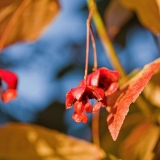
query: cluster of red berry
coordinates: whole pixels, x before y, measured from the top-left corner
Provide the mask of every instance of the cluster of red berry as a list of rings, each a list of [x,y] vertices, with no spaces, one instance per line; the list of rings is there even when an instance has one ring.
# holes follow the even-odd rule
[[[72,88],[66,95],[66,109],[68,109],[72,107],[72,105],[74,105],[74,109],[75,111],[72,116],[73,120],[77,122],[81,122],[86,123],[88,120],[88,118],[86,114],[84,113],[96,112],[100,110],[100,107],[107,107],[107,96],[113,94],[119,87],[118,81],[120,76],[119,77],[119,73],[117,71],[113,71],[103,67],[98,69],[87,76],[86,79],[82,80],[79,84],[77,88]],[[91,102],[90,104],[89,99],[94,99],[98,101],[94,104],[93,109],[91,104]]]

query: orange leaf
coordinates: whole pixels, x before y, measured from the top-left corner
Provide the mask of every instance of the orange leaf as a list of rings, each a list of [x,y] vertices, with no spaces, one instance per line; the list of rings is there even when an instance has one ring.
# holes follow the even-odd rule
[[[9,1],[2,1],[0,4],[0,12],[1,10],[0,19],[0,28],[1,26],[0,33],[0,50],[9,45],[19,41],[29,41],[34,40],[38,37],[40,33],[46,26],[50,22],[51,22],[59,10],[60,6],[59,5],[58,0],[11,0]]]
[[[131,132],[131,133],[122,144],[121,151],[122,159],[125,160],[133,160],[137,159],[144,160],[150,160],[154,159],[154,150],[159,137],[159,126],[151,123],[149,122],[144,122],[140,124]]]
[[[156,70],[160,68],[160,58],[155,61],[147,65],[136,75],[130,80],[122,86],[118,92],[113,95],[108,97],[108,107],[110,107],[112,109],[110,113],[107,118],[108,126],[110,132],[113,139],[114,140],[116,140],[119,133],[120,129],[127,114],[129,110],[129,105],[137,99],[139,95],[147,84],[153,75]]]
[[[131,10],[135,11],[140,21],[146,28],[150,29],[153,33],[157,35],[160,34],[160,1],[158,0],[120,0],[120,1],[123,5]]]

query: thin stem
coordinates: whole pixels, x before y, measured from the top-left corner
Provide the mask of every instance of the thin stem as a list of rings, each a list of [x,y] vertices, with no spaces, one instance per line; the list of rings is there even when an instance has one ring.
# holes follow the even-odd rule
[[[97,30],[97,32],[103,45],[105,50],[106,50],[106,53],[110,60],[113,67],[118,71],[119,71],[119,72],[122,77],[126,77],[126,74],[120,63],[113,46],[111,41],[110,40],[110,39],[106,31],[106,29],[100,15],[99,14],[96,4],[95,2],[95,4],[93,16],[94,23]],[[88,0],[88,7],[91,8],[91,6],[92,0]]]
[[[89,23],[87,19],[87,29],[86,42],[86,56],[85,69],[85,73],[84,78],[86,81],[86,78],[88,74],[88,66],[89,52]]]
[[[29,4],[31,1],[32,0],[24,0],[20,5],[11,18],[7,26],[4,31],[2,36],[0,40],[0,50],[1,52],[3,48],[7,40],[7,39],[13,28],[16,23],[16,22],[19,18],[22,13]]]
[[[118,58],[111,41],[108,35],[105,27],[101,17],[97,9],[96,3],[95,2],[93,17],[94,23],[97,30],[97,32],[103,45],[105,50],[106,50],[106,54],[107,54],[113,66],[120,74],[123,81],[122,83],[126,83],[124,82],[128,81],[128,78],[123,68],[120,63]],[[139,96],[139,100],[138,100],[135,102],[139,107],[145,116],[148,117],[150,116],[151,112],[147,103],[146,104],[144,99],[140,94]],[[92,0],[88,0],[88,7],[90,10],[91,6]]]
[[[90,29],[92,44],[93,50],[94,62],[94,66],[93,71],[96,71],[98,67],[97,60],[96,46],[95,42],[94,33],[91,25],[90,24]]]
[[[88,63],[89,47],[89,32],[91,32],[91,36],[92,44],[94,55],[94,70],[98,69],[97,68],[97,63],[96,48],[94,36],[92,28],[90,23],[93,13],[95,2],[95,0],[92,0],[91,2],[91,6],[89,10],[89,15],[87,21],[87,31],[86,46],[86,62],[85,73],[85,77],[84,77],[86,81],[86,79],[88,71]],[[93,113],[92,116],[92,131],[93,143],[97,145],[98,146],[100,146],[99,135],[99,112],[97,113]]]
[[[120,63],[118,58],[111,41],[107,33],[104,25],[99,14],[95,3],[95,9],[93,15],[93,17],[97,31],[99,35],[105,50],[106,50],[107,55],[108,55],[111,62],[113,66],[121,75],[124,81],[122,82],[126,82],[128,79],[126,74],[123,68]],[[100,146],[99,137],[99,113],[94,113],[92,119],[92,125],[93,141],[96,145]],[[151,113],[149,108],[147,104],[145,102],[143,98],[144,97],[139,96],[139,97],[136,102],[139,107],[146,117],[149,118]],[[94,2],[92,0],[89,0],[88,3],[90,9],[93,7],[89,4]],[[94,47],[94,43],[92,40],[92,44]],[[94,62],[95,61],[97,58],[94,58]],[[96,54],[95,50],[94,48],[94,51]],[[91,32],[93,33],[92,30]],[[90,35],[92,36],[92,34]],[[94,37],[90,37],[92,38]]]
[[[99,133],[99,112],[94,112],[96,113],[92,113],[92,135],[93,143],[97,145],[98,146],[100,146]]]
[[[87,25],[87,31],[86,35],[87,33],[86,38],[86,58],[85,69],[85,73],[84,77],[85,81],[88,74],[88,66],[89,52],[89,47],[90,33],[90,25],[93,13],[94,7],[94,0],[92,0],[91,8],[90,8],[88,17],[86,25]]]

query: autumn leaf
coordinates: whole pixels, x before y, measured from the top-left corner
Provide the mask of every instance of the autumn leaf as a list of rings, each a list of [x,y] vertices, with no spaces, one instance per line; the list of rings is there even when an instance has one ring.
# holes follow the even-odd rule
[[[144,90],[144,95],[147,99],[148,100],[154,105],[160,108],[160,71],[155,74],[154,75],[147,85]]]
[[[153,75],[155,71],[159,69],[160,67],[160,58],[153,62],[149,64],[148,64],[137,74],[126,83],[120,87],[119,91],[111,96],[108,97],[108,107],[110,107],[112,109],[107,118],[108,126],[110,132],[113,139],[114,140],[116,140],[119,133],[120,129],[127,114],[129,110],[129,105],[137,99],[139,95],[147,84]]]
[[[57,14],[60,8],[58,1],[59,0],[10,0],[8,1],[2,1],[0,4],[0,12],[1,10],[0,19],[0,50],[1,50],[5,47],[19,41],[29,41],[34,40],[38,37],[41,32],[54,18]]]
[[[112,0],[107,7],[105,13],[104,17],[107,29],[107,31],[109,35],[109,37],[113,40],[116,35],[124,24],[133,16],[133,11],[130,10],[122,5],[119,1],[120,0]]]
[[[155,34],[157,35],[160,34],[160,1],[158,0],[136,0],[132,1],[128,0],[120,0],[121,4],[128,8],[129,9],[135,11],[140,21],[144,26],[150,30]]]
[[[62,160],[66,159],[67,160],[74,160],[78,158],[79,159],[84,159],[95,160],[100,159],[105,157],[105,155],[104,151],[95,145],[80,139],[69,136],[66,135],[54,130],[49,129],[39,126],[31,124],[19,123],[10,123],[0,128],[0,159],[21,159],[25,160],[32,159],[36,160],[43,159],[48,160],[46,159]]]
[[[152,122],[144,122],[140,124],[130,133],[130,134],[125,140],[122,144],[121,147],[121,151],[120,151],[123,160],[137,160],[135,159],[144,160],[153,160],[154,156],[154,149],[157,143],[159,136],[159,126],[151,123]]]

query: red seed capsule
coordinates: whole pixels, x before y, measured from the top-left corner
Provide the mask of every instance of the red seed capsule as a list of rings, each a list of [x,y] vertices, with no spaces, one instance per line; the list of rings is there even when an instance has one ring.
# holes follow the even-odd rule
[[[102,105],[102,103],[101,102],[97,102],[94,106],[93,108],[93,112],[98,112],[100,109]]]
[[[2,96],[2,100],[5,104],[6,103],[16,98],[17,96],[17,91],[14,89],[9,89],[5,91]]]
[[[119,87],[119,86],[118,82],[114,82],[112,83],[111,83],[109,87],[105,92],[105,96],[107,96],[113,94],[115,91],[116,93],[116,91]]]
[[[92,106],[90,102],[87,102],[84,107],[84,111],[88,113],[92,112]]]

